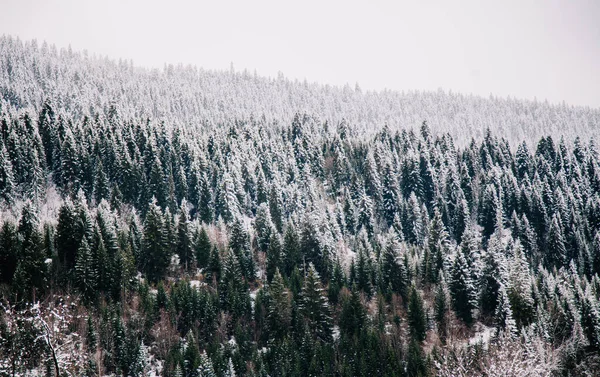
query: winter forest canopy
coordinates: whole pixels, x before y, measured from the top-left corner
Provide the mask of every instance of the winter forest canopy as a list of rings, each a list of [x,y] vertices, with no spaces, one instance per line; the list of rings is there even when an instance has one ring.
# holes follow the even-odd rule
[[[244,72],[212,72],[187,66],[153,70],[3,36],[0,50],[0,375],[95,376],[407,376],[594,375],[600,368],[600,153],[594,140],[600,120],[600,109],[444,93],[361,92],[360,88],[340,88],[261,77]]]

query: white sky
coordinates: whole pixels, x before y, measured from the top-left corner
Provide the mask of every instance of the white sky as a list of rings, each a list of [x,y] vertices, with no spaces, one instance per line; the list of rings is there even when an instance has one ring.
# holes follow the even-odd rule
[[[150,0],[0,0],[0,33],[48,42],[115,58],[132,59],[136,65],[162,68],[165,62],[191,64],[210,69],[228,69],[232,61],[236,70],[249,69],[262,75],[275,76],[281,70],[287,77],[340,85],[358,82],[363,89],[434,90],[440,88],[456,92],[517,97],[600,107],[600,0],[502,0],[444,1],[396,1],[306,0],[301,1],[265,0],[158,1]]]

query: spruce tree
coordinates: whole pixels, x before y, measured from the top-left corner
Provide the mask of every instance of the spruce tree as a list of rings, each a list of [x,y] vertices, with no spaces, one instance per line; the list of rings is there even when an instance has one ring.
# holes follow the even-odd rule
[[[385,246],[382,256],[381,279],[383,284],[382,288],[387,289],[389,286],[393,292],[402,296],[405,300],[408,298],[407,291],[408,280],[407,279],[407,273],[399,255],[399,244],[396,237],[392,237]]]
[[[362,303],[357,289],[356,288],[351,291],[350,297],[345,297],[342,301],[339,323],[340,331],[344,334],[350,337],[361,333],[364,329],[366,323],[367,315],[366,311]]]
[[[97,293],[98,283],[98,274],[96,268],[97,262],[93,257],[91,250],[86,239],[84,238],[81,243],[77,252],[77,255],[75,267],[75,281],[85,300],[90,303],[94,301]]]
[[[156,202],[154,200],[150,205],[144,224],[142,244],[142,253],[144,262],[143,269],[150,281],[157,282],[163,278],[170,263],[170,254],[165,233],[164,224],[161,211]]]
[[[330,312],[329,304],[322,286],[319,275],[312,263],[308,267],[308,271],[305,277],[301,293],[301,297],[299,307],[299,312],[313,337],[323,342],[329,342],[332,337],[332,320]]]
[[[292,313],[290,292],[286,288],[282,277],[278,269],[276,269],[272,281],[268,286],[267,295],[267,329],[269,334],[269,338],[275,340],[281,340],[287,335],[291,325]]]
[[[502,283],[499,288],[498,295],[498,302],[496,308],[495,317],[495,321],[498,331],[502,331],[513,336],[517,333],[517,327],[512,315],[512,311],[507,293],[505,288]]]
[[[208,266],[209,261],[211,253],[212,245],[209,238],[205,228],[203,227],[197,227],[194,238],[195,257],[199,268],[204,268]]]
[[[18,241],[18,237],[16,225],[11,220],[5,220],[0,231],[0,283],[10,283],[12,280],[16,269],[19,256]]]
[[[256,239],[259,249],[264,252],[267,252],[272,234],[276,232],[271,220],[271,217],[267,205],[263,203],[257,208],[254,226],[256,233]]]
[[[411,338],[418,342],[422,342],[426,336],[427,326],[424,306],[422,297],[421,296],[414,285],[410,289],[408,307],[408,319]]]
[[[15,273],[14,286],[20,298],[36,298],[36,292],[44,289],[46,282],[46,268],[44,251],[42,245],[42,237],[39,228],[39,224],[36,212],[31,202],[27,201],[22,210],[21,217],[18,228],[19,241],[19,248],[18,261]]]
[[[190,228],[190,223],[188,219],[187,208],[185,200],[183,200],[181,205],[177,227],[177,243],[175,252],[179,257],[182,264],[186,270],[189,270],[193,265],[195,259],[192,236]]]
[[[67,199],[62,205],[59,210],[56,234],[56,248],[59,261],[66,275],[70,276],[75,265],[76,259],[77,251],[82,241],[82,236],[79,225],[80,220],[75,207],[70,200]]]
[[[434,305],[434,317],[438,327],[438,334],[441,340],[445,343],[447,335],[448,327],[448,313],[450,306],[449,294],[447,285],[445,280],[442,275],[435,292]]]
[[[1,143],[0,150],[0,200],[7,202],[5,203],[11,205],[14,201],[15,191],[15,178],[13,172],[13,166],[5,146],[4,143]]]
[[[250,281],[254,280],[255,276],[255,266],[250,243],[250,237],[240,219],[236,219],[233,223],[231,227],[229,241],[229,247],[239,261],[243,276]]]
[[[472,277],[472,272],[460,247],[457,251],[454,262],[451,269],[451,278],[449,286],[452,299],[452,305],[458,317],[465,322],[465,324],[470,325],[473,321],[473,312],[476,307],[476,291]]]
[[[266,261],[266,266],[267,280],[270,282],[274,275],[276,270],[282,269],[284,265],[283,263],[282,248],[280,238],[277,233],[273,233],[269,242],[269,247],[267,252]]]
[[[206,351],[203,351],[200,355],[199,361],[199,365],[197,369],[197,373],[198,377],[217,377],[217,375],[214,370],[212,362],[206,353]]]
[[[547,248],[547,252],[545,253],[546,259],[546,265],[550,268],[554,267],[559,268],[565,266],[567,262],[567,252],[565,244],[564,236],[559,215],[555,214],[552,218],[552,221],[548,232],[546,244]]]

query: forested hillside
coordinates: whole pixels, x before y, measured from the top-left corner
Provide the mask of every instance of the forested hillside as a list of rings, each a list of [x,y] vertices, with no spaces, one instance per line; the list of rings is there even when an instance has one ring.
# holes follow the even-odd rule
[[[358,85],[339,87],[287,80],[282,73],[276,78],[265,78],[248,71],[236,71],[232,68],[226,72],[212,71],[190,66],[165,65],[162,70],[138,68],[130,61],[114,61],[83,52],[74,52],[70,49],[59,49],[46,43],[25,42],[5,35],[0,40],[0,92],[2,99],[17,107],[32,107],[39,111],[44,101],[53,98],[55,110],[63,110],[76,119],[99,112],[107,115],[112,104],[117,104],[124,118],[150,117],[157,121],[211,129],[235,120],[261,119],[268,123],[289,125],[296,113],[306,113],[334,124],[344,120],[362,136],[371,136],[387,124],[392,129],[416,128],[426,118],[434,133],[451,133],[457,145],[464,146],[473,136],[480,140],[488,126],[499,137],[503,137],[516,145],[524,140],[534,144],[543,136],[552,135],[557,138],[563,135],[572,142],[574,135],[587,138],[599,135],[600,110],[561,104],[549,104],[544,101],[529,101],[492,97],[487,98],[441,91],[431,92],[362,91]]]
[[[69,52],[58,53],[5,37],[0,42],[0,203],[0,376],[26,375],[67,376],[414,376],[595,375],[600,367],[600,154],[592,137],[598,124],[599,110],[442,94],[370,93],[259,78],[239,73],[216,73],[184,68],[149,71]],[[582,138],[557,138],[553,130],[574,129]],[[500,136],[520,127],[522,131],[508,139]]]

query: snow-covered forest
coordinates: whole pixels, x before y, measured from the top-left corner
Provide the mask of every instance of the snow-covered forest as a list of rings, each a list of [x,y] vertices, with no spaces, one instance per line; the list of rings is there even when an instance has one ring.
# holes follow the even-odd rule
[[[417,376],[594,375],[600,368],[600,152],[594,140],[600,121],[599,109],[446,93],[361,92],[360,88],[340,88],[261,77],[245,72],[212,72],[190,67],[170,67],[157,71],[15,39],[3,36],[0,49],[0,376],[29,375],[62,376]]]

